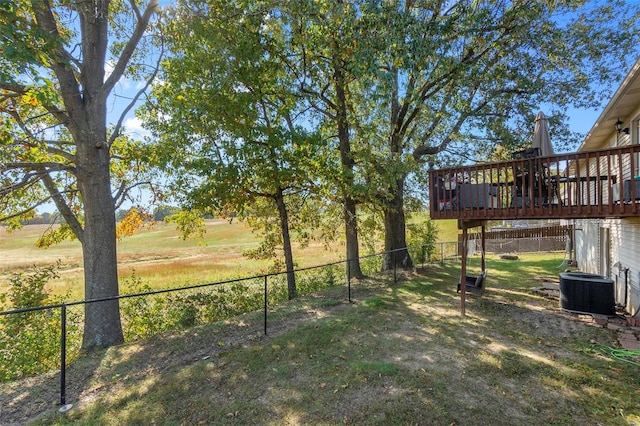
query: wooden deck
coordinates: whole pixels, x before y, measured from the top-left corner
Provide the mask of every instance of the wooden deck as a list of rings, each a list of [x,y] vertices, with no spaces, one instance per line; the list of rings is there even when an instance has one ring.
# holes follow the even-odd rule
[[[550,218],[565,219],[588,218],[618,218],[640,216],[640,145],[630,145],[603,150],[539,157],[533,152],[522,152],[509,161],[435,170],[430,171],[430,213],[432,219],[457,219],[468,222],[490,220],[505,220]]]

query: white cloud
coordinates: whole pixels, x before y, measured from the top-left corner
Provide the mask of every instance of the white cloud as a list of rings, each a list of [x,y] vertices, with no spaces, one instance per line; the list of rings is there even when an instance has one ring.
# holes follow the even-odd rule
[[[142,121],[136,117],[132,117],[134,118],[129,118],[125,120],[123,127],[123,133],[130,136],[134,137],[136,139],[141,139],[147,136],[150,136],[150,132],[144,128]]]

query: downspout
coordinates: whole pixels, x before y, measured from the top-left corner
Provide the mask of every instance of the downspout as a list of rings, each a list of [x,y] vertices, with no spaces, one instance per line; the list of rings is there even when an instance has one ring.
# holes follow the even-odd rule
[[[628,278],[629,268],[625,268],[624,271],[624,284],[625,288],[624,301],[624,309],[628,308],[627,307],[628,297]]]
[[[577,265],[576,252],[575,254],[576,236],[576,220],[572,218],[572,231],[571,229],[572,234],[571,238],[570,255],[570,260],[573,260]]]

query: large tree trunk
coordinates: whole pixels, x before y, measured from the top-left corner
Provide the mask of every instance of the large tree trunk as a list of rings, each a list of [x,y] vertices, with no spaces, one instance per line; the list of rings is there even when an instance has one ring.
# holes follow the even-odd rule
[[[390,184],[389,191],[392,196],[384,202],[385,250],[386,254],[383,261],[383,270],[388,270],[396,267],[405,268],[413,268],[413,263],[406,246],[406,227],[404,211],[404,189],[406,174],[396,175],[395,181]],[[394,84],[394,89],[391,94],[390,103],[390,124],[391,132],[389,140],[389,151],[392,158],[401,159],[404,149],[401,120],[401,112],[399,83],[400,79],[398,69],[394,67],[392,73]]]
[[[283,240],[283,248],[287,275],[288,295],[288,299],[291,300],[297,297],[297,291],[295,279],[293,257],[289,229],[288,212],[284,200],[283,190],[279,187],[275,199],[278,209]]]
[[[348,273],[350,277],[354,277],[359,279],[365,277],[361,269],[359,259],[359,252],[358,233],[356,211],[356,202],[350,197],[346,197],[344,205],[344,215],[346,239],[346,252],[348,263]]]
[[[351,148],[347,112],[347,105],[344,76],[340,65],[335,65],[334,77],[335,81],[337,106],[337,125],[339,144],[339,148],[343,173],[343,178],[342,185],[344,196],[343,205],[344,211],[346,246],[346,253],[348,264],[349,277],[361,278],[365,277],[360,267],[359,254],[358,229],[357,225],[356,202],[350,192],[354,185],[353,170],[355,163],[351,152]]]
[[[392,191],[393,195],[391,199],[385,204],[384,209],[385,245],[385,252],[390,252],[385,255],[383,263],[383,270],[389,270],[395,268],[413,268],[413,262],[407,249],[406,236],[406,226],[404,210],[404,176],[396,181],[395,187]]]
[[[108,147],[99,144],[104,137],[97,136],[84,141],[79,149],[78,170],[78,185],[84,201],[85,219],[85,227],[82,237],[85,289],[85,300],[92,300],[119,296],[117,265],[115,207],[111,192]],[[85,324],[82,348],[104,347],[122,343],[124,340],[119,311],[119,300],[85,304]],[[95,134],[99,135],[106,134],[106,128],[103,134],[99,129]]]
[[[62,98],[63,108],[56,101],[52,104],[43,103],[54,119],[69,130],[75,145],[75,152],[69,152],[66,157],[73,168],[84,211],[84,218],[78,216],[79,212],[58,192],[53,175],[43,177],[43,181],[58,209],[82,244],[84,265],[85,297],[88,301],[118,296],[118,282],[116,244],[115,205],[111,192],[110,165],[110,141],[107,137],[107,98],[128,66],[158,4],[158,0],[150,0],[143,13],[132,3],[133,20],[130,37],[124,44],[110,74],[105,76],[106,57],[109,45],[109,19],[116,19],[121,10],[110,10],[111,1],[90,1],[69,3],[69,13],[77,12],[78,22],[68,22],[56,14],[56,2],[31,1],[36,24],[44,37],[50,37],[49,49],[45,51],[46,65],[57,78],[56,86]],[[104,347],[124,342],[118,300],[86,303],[83,348]],[[65,43],[59,31],[67,24],[76,31],[80,45],[71,44],[72,52],[65,51]],[[64,152],[67,147],[65,142],[60,152]],[[66,21],[59,26],[58,18]],[[110,12],[117,14],[110,18]]]
[[[104,68],[108,43],[108,2],[99,2],[96,7],[90,2],[79,5],[84,49],[82,98],[70,100],[66,104],[73,104],[78,108],[70,113],[74,125],[73,129],[77,150],[77,179],[84,206],[85,226],[82,238],[86,300],[115,297],[119,295],[117,266],[115,204],[111,192],[110,165],[110,148],[107,141],[107,126],[105,78]],[[83,339],[83,348],[104,347],[124,342],[119,310],[119,299],[109,301],[85,304],[85,325]]]

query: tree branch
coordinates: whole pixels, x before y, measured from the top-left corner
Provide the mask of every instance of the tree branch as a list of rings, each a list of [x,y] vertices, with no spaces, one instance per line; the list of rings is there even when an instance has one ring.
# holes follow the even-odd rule
[[[83,244],[84,238],[84,231],[82,226],[77,217],[73,212],[58,189],[50,174],[44,173],[42,177],[42,180],[45,187],[50,194],[53,201],[57,209],[70,227],[79,241]]]
[[[122,76],[138,44],[144,33],[153,14],[158,6],[158,0],[151,0],[144,12],[141,16],[133,0],[130,2],[134,4],[133,9],[138,19],[134,30],[119,58],[114,68],[97,95],[99,102],[105,99],[111,91],[117,82]]]
[[[116,139],[120,136],[121,132],[122,124],[124,120],[126,115],[133,107],[137,102],[142,95],[146,92],[148,88],[155,78],[160,68],[160,63],[164,55],[164,47],[163,47],[156,63],[156,65],[152,73],[147,79],[145,84],[135,95],[129,104],[125,108],[121,114],[115,126],[115,128],[108,140],[108,146],[110,147]]]
[[[58,78],[60,86],[60,91],[66,99],[65,105],[76,105],[81,99],[81,94],[74,69],[68,65],[71,55],[60,45],[55,51],[50,53],[55,53],[51,67]],[[58,42],[62,39],[57,27],[56,19],[51,8],[50,3],[38,0],[32,0],[31,4],[39,27],[53,40]],[[62,120],[64,124],[68,120]]]

